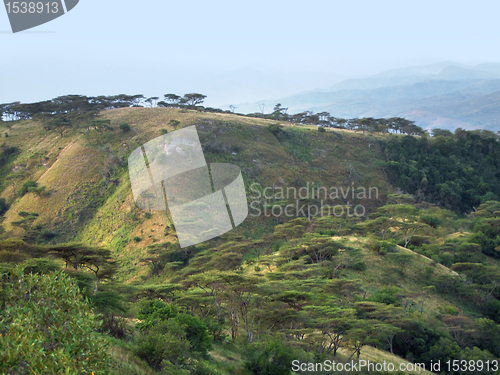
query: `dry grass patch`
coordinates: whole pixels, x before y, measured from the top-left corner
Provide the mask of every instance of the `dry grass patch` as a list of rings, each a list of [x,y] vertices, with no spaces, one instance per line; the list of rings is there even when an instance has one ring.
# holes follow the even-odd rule
[[[43,173],[37,181],[39,186],[46,186],[47,195],[38,196],[32,193],[25,194],[5,215],[5,226],[6,230],[14,229],[9,222],[18,220],[18,213],[22,211],[31,212],[39,212],[39,217],[35,223],[39,223],[43,225],[54,225],[61,221],[64,210],[69,200],[77,185],[85,183],[96,184],[103,164],[102,158],[96,150],[84,146],[80,143],[72,143],[62,150],[57,160],[48,170]]]

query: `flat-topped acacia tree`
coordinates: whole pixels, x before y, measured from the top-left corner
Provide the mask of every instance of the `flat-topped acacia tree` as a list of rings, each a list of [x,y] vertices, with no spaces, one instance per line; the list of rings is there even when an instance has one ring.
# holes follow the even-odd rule
[[[182,96],[184,97],[180,99],[180,104],[185,104],[189,106],[196,106],[203,103],[204,99],[208,96],[197,93],[189,93]]]
[[[61,244],[48,248],[48,252],[65,261],[66,267],[70,266],[75,270],[87,269],[94,273],[95,277],[95,283],[94,294],[98,293],[99,284],[101,280],[111,278],[114,274],[116,270],[116,262],[111,259],[111,251],[104,248],[97,248],[75,243],[70,243],[66,244]]]

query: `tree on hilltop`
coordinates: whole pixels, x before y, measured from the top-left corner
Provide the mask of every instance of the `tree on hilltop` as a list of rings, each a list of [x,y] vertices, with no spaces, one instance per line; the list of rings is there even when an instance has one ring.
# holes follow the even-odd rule
[[[159,97],[151,97],[149,98],[148,98],[144,101],[147,102],[150,106],[151,107],[156,107],[159,99]]]
[[[288,108],[286,108],[282,107],[281,103],[277,103],[273,109],[273,113],[271,115],[272,118],[278,120],[287,120],[288,118],[287,112]]]
[[[158,105],[164,107],[173,107],[178,106],[181,99],[181,97],[175,94],[165,94],[164,97],[164,101],[162,101],[158,102]]]
[[[185,94],[180,100],[180,104],[185,104],[189,106],[195,106],[203,103],[204,99],[208,96],[197,93],[188,93],[190,94]]]

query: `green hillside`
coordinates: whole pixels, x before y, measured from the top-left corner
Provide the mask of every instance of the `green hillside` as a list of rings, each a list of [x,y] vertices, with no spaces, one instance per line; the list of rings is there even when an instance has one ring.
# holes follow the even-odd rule
[[[427,371],[440,360],[441,368],[432,372],[446,374],[494,374],[498,368],[500,329],[500,206],[498,189],[500,144],[493,132],[460,132],[418,137],[380,132],[356,131],[202,110],[190,108],[118,108],[100,111],[97,117],[75,116],[59,127],[42,117],[1,122],[0,187],[0,271],[2,278],[0,301],[6,328],[0,328],[0,342],[16,336],[13,317],[20,316],[21,290],[14,280],[40,274],[57,287],[53,272],[65,272],[77,287],[64,285],[64,291],[86,297],[103,326],[89,329],[106,348],[107,357],[80,369],[80,373],[145,374],[291,374],[293,363],[351,362],[394,363],[396,371],[361,368],[353,373],[395,373],[402,363],[408,369],[398,373],[423,374],[415,364],[423,363]],[[180,248],[169,212],[140,210],[134,203],[126,162],[131,152],[153,138],[195,124],[208,163],[233,163],[241,169],[250,207],[248,218],[233,231],[198,245]],[[43,332],[32,345],[41,345],[40,363],[62,357],[71,367],[74,354],[58,351],[63,345],[57,336],[41,344],[49,335]],[[17,374],[28,368],[20,342],[16,353],[0,354],[0,373]],[[445,363],[454,360],[474,361],[475,369],[456,370]],[[347,373],[343,371],[313,371],[304,367],[295,374]]]

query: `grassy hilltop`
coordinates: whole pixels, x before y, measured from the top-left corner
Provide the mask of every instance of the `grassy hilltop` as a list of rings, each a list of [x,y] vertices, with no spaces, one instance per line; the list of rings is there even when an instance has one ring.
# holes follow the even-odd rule
[[[441,373],[477,373],[444,368],[446,360],[490,361],[491,367],[478,373],[495,373],[493,363],[500,355],[496,342],[500,339],[500,270],[500,205],[493,181],[500,176],[495,164],[500,151],[498,140],[482,133],[441,134],[433,139],[312,126],[227,113],[212,113],[176,108],[139,108],[102,110],[96,119],[64,128],[63,132],[48,129],[42,119],[0,122],[2,141],[0,160],[0,213],[3,219],[0,234],[0,272],[4,275],[0,292],[0,306],[14,306],[18,300],[9,290],[18,288],[11,277],[16,272],[49,275],[60,270],[74,279],[79,293],[87,297],[103,321],[98,337],[107,347],[108,358],[81,372],[143,374],[291,374],[292,360],[307,362],[366,360],[408,365],[407,374],[431,373],[413,369],[413,363],[441,362]],[[321,198],[314,194],[302,199],[280,196],[278,192],[310,186],[336,189],[340,196],[323,199],[333,207],[362,206],[364,215],[250,216],[237,228],[221,237],[181,250],[169,212],[140,210],[134,203],[126,163],[131,152],[155,137],[195,124],[208,163],[230,162],[241,168],[249,202],[262,209],[264,203],[277,208],[289,205],[321,206]],[[0,372],[23,373],[21,362],[0,355]],[[57,336],[41,350],[40,364],[48,355],[73,357],[58,352]],[[466,141],[485,162],[482,171],[460,143]],[[419,152],[425,147],[437,150],[430,158]],[[357,193],[371,188],[379,194],[368,197]],[[255,198],[265,187],[272,198]],[[298,374],[335,373],[331,371],[314,372],[309,369]],[[0,330],[0,342],[12,332]],[[377,373],[365,368],[357,373]]]

